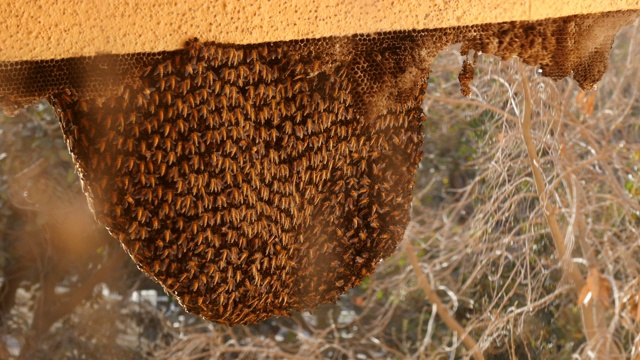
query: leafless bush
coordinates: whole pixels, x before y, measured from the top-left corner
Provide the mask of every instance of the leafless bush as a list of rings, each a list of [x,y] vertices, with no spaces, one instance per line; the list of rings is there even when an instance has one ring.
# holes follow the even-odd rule
[[[638,127],[636,87],[638,83],[636,27],[622,33],[612,55],[611,68],[595,92],[580,92],[570,80],[554,83],[524,68],[516,61],[499,64],[485,57],[479,65],[471,99],[456,98],[449,83],[435,81],[425,103],[430,113],[454,114],[452,121],[443,116],[439,126],[444,137],[461,117],[472,121],[463,134],[474,136],[476,152],[464,167],[475,172],[464,187],[452,188],[457,192],[437,208],[421,205],[408,232],[408,241],[415,239],[426,254],[421,265],[438,288],[448,290],[441,295],[451,303],[468,307],[465,328],[473,333],[486,353],[507,353],[514,358],[545,358],[554,355],[590,356],[595,353],[610,359],[617,351],[632,353],[635,346],[636,324],[628,316],[637,310],[631,298],[638,275],[637,246],[638,215],[637,186]]]

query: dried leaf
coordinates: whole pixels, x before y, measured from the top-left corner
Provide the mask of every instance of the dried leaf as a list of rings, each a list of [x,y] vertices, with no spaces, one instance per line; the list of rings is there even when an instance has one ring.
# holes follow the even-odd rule
[[[640,292],[636,292],[626,296],[623,300],[624,311],[628,314],[630,318],[637,322],[640,322]]]
[[[590,116],[594,113],[595,107],[596,91],[582,91],[576,96],[575,103],[577,106],[580,113],[586,116]]]
[[[607,309],[610,305],[611,288],[607,279],[600,274],[597,268],[591,268],[588,275],[586,283],[581,290],[578,299],[578,305],[588,305],[591,300],[595,299],[601,302]]]

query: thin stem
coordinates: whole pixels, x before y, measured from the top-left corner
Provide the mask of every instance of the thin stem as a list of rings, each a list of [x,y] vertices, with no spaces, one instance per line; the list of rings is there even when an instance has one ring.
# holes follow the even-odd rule
[[[549,227],[554,244],[559,257],[563,272],[570,277],[573,282],[575,292],[577,296],[586,282],[580,272],[570,261],[571,256],[564,241],[565,236],[556,218],[556,210],[549,200],[548,190],[545,184],[540,166],[541,162],[537,154],[531,131],[532,103],[529,85],[526,76],[522,81],[525,96],[524,111],[520,124],[532,171],[538,196],[543,206],[545,218]],[[585,305],[581,304],[583,324],[586,336],[589,341],[604,341],[604,346],[598,346],[596,355],[598,359],[622,358],[617,348],[612,342],[607,333],[604,318],[604,308],[598,300],[594,299]],[[576,211],[579,218],[580,209],[579,204]]]
[[[404,246],[407,257],[416,275],[419,285],[429,300],[436,305],[437,313],[448,328],[454,331],[463,344],[472,352],[474,359],[479,360],[485,360],[480,347],[478,347],[477,343],[469,334],[461,324],[451,316],[447,307],[442,302],[438,295],[432,289],[429,281],[420,268],[419,262],[414,249],[410,242],[406,241]]]

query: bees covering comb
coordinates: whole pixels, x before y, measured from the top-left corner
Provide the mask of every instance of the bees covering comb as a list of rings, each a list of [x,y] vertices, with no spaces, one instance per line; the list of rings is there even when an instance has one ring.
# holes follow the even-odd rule
[[[540,64],[551,77],[563,77],[574,71],[582,86],[593,86],[603,71],[602,65],[617,29],[599,33],[597,48],[583,48],[578,31],[601,19],[594,15],[551,20],[431,30],[419,30],[248,45],[229,45],[189,41],[184,49],[165,53],[95,57],[50,63],[32,62],[21,65],[22,76],[8,75],[13,63],[0,63],[0,77],[6,85],[0,88],[0,105],[15,106],[47,94],[60,116],[61,126],[95,216],[119,240],[141,270],[163,285],[188,311],[223,324],[246,324],[331,302],[374,271],[376,264],[393,252],[407,225],[415,169],[421,158],[422,132],[422,95],[426,88],[430,62],[441,48],[453,42],[464,42],[463,49],[494,53],[502,57],[521,56],[527,63]],[[619,26],[634,17],[635,13],[600,15]],[[465,82],[471,81],[473,70],[469,61],[465,69]],[[97,70],[84,72],[94,61],[103,65]],[[50,69],[53,80],[40,80]],[[567,52],[566,44],[579,44]]]
[[[232,324],[248,323],[329,302],[372,272],[379,261],[392,253],[407,224],[412,184],[422,145],[420,95],[424,87],[416,86],[409,102],[386,104],[383,112],[369,115],[365,89],[355,88],[351,81],[353,64],[337,62],[328,63],[320,56],[341,50],[334,39],[316,45],[317,53],[302,54],[303,43],[285,43],[238,47],[191,42],[185,50],[173,52],[143,72],[138,86],[124,86],[119,94],[99,101],[54,94],[53,103],[60,112],[61,125],[96,216],[122,244],[140,268],[176,296],[187,310],[214,321]],[[424,84],[424,75],[411,81]]]

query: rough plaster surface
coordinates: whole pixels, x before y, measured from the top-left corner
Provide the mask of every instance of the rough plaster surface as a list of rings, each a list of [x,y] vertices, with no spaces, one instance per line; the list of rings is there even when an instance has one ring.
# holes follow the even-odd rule
[[[640,0],[581,1],[569,0],[470,0],[464,1],[446,0],[344,0],[311,0],[231,1],[195,0],[186,5],[182,2],[165,0],[152,2],[124,0],[99,1],[93,0],[60,0],[48,2],[37,0],[20,0],[20,6],[16,6],[16,0],[0,0],[3,28],[0,34],[0,61],[13,61],[37,59],[53,59],[109,53],[120,54],[180,49],[188,38],[197,37],[202,41],[214,41],[220,43],[246,44],[306,38],[314,38],[396,30],[425,29],[508,21],[533,20],[584,13],[593,13],[626,9],[640,9]]]

